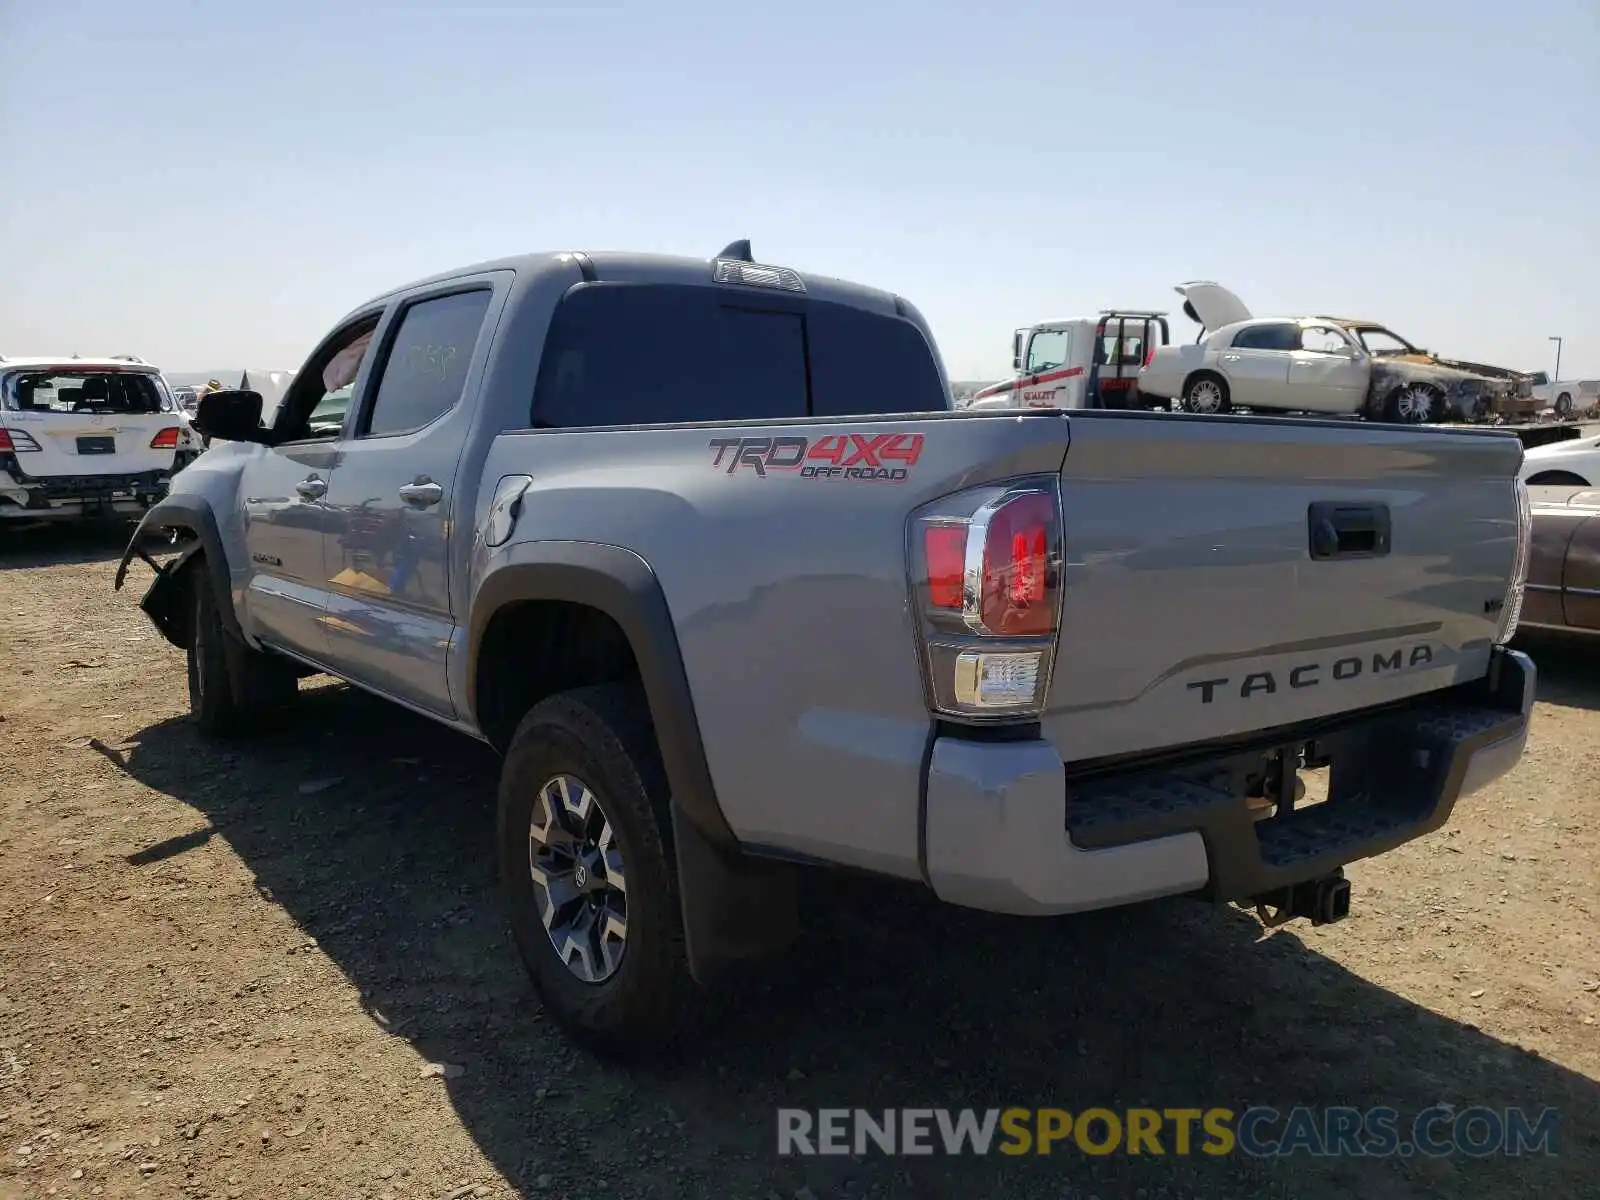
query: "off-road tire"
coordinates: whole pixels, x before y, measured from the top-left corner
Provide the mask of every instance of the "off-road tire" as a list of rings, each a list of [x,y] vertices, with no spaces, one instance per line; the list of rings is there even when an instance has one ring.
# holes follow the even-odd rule
[[[497,843],[501,884],[516,945],[547,1013],[575,1039],[599,1055],[620,1056],[665,1051],[686,1028],[696,988],[689,975],[671,840],[667,782],[645,700],[637,682],[584,687],[557,694],[536,705],[521,721],[506,751],[499,785]],[[547,781],[562,775],[574,776],[588,786],[606,815],[622,855],[626,882],[627,930],[624,951],[613,975],[594,984],[579,978],[559,956],[541,920],[530,868],[531,822],[538,793]]]
[[[211,578],[198,559],[187,570],[193,605],[192,634],[187,652],[187,670],[191,713],[204,734],[214,737],[236,737],[250,730],[260,716],[293,700],[298,691],[298,673],[293,663],[256,651],[229,634],[223,622]]]
[[[1573,402],[1571,394],[1563,392],[1556,399],[1554,405],[1554,411],[1556,418],[1565,420],[1571,417],[1573,410]]]

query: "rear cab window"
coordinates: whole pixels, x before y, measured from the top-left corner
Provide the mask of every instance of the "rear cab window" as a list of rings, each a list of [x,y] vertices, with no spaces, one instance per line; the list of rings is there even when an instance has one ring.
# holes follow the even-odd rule
[[[546,341],[529,421],[535,429],[773,419],[939,410],[949,407],[933,354],[918,328],[908,321],[826,301],[766,298],[703,286],[599,283],[576,287],[558,306]]]

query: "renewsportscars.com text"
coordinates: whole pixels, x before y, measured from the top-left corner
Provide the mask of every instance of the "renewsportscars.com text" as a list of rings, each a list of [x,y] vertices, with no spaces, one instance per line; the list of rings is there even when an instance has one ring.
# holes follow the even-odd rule
[[[1560,1112],[1547,1108],[1534,1113],[1519,1108],[1457,1107],[1440,1104],[1407,1118],[1393,1108],[1313,1107],[1185,1108],[1091,1108],[1076,1112],[1061,1108],[784,1109],[777,1110],[778,1153],[783,1156],[867,1155],[1048,1155],[1055,1152],[1093,1155],[1224,1156],[1242,1153],[1256,1157],[1530,1156],[1554,1154]]]

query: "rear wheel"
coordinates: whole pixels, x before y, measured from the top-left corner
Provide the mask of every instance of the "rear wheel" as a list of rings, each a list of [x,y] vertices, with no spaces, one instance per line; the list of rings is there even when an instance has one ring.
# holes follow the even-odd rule
[[[271,709],[291,701],[298,691],[298,671],[291,662],[255,651],[231,635],[224,624],[211,578],[198,559],[188,570],[193,606],[193,624],[186,658],[191,712],[204,734],[221,737],[234,736],[246,731],[252,720]]]
[[[1208,372],[1194,375],[1186,384],[1181,403],[1182,410],[1193,413],[1212,414],[1231,412],[1231,400],[1227,382],[1219,376]]]
[[[1570,393],[1563,392],[1557,397],[1554,406],[1555,415],[1559,418],[1564,419],[1572,416],[1573,402]]]
[[[1546,471],[1531,476],[1527,481],[1528,486],[1588,486],[1588,481],[1584,478],[1568,471]]]
[[[603,1054],[649,1050],[671,1040],[687,1013],[693,987],[688,972],[676,878],[669,841],[668,790],[646,704],[636,684],[609,684],[571,690],[540,702],[522,720],[506,752],[499,791],[497,840],[501,879],[516,945],[547,1011],[574,1038]]]

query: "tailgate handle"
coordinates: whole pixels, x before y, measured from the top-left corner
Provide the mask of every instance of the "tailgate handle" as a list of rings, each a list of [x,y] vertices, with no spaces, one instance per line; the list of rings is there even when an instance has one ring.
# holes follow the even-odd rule
[[[1342,559],[1386,556],[1390,549],[1391,520],[1388,506],[1381,504],[1353,504],[1334,502],[1318,502],[1310,505],[1308,513],[1309,546],[1312,560]]]

